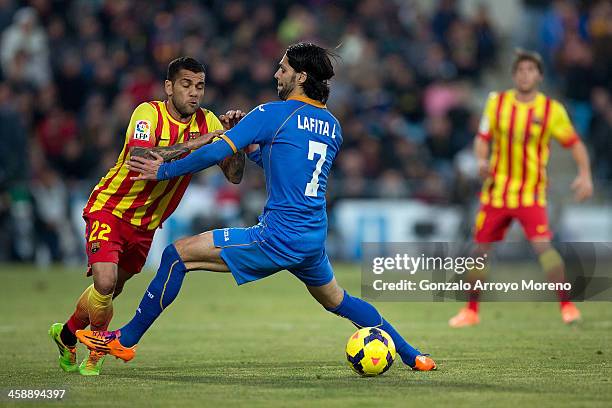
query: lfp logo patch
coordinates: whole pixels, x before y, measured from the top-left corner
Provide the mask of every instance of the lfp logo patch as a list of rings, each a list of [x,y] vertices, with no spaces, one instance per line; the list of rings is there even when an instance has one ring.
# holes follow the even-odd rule
[[[135,130],[133,138],[136,140],[149,141],[150,139],[151,126],[149,121],[144,120],[140,120],[136,122],[135,126]]]

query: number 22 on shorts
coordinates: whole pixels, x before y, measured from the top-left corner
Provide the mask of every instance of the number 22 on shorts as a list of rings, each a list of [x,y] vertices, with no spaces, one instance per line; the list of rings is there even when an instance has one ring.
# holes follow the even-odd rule
[[[88,241],[90,242],[100,240],[108,241],[108,235],[111,231],[111,227],[105,223],[101,223],[97,220],[95,220],[92,225],[92,229]]]

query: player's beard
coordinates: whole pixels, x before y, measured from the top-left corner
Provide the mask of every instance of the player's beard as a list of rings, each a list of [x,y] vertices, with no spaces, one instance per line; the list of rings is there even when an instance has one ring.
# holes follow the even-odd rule
[[[189,117],[194,114],[197,110],[199,106],[192,108],[188,103],[180,104],[173,98],[172,97],[172,102],[177,111],[183,119]]]
[[[278,89],[277,87],[277,92],[280,99],[284,101],[287,100],[288,96],[292,93],[295,87],[296,81],[296,76],[298,76],[294,74],[289,82],[284,84],[280,84],[282,88]]]

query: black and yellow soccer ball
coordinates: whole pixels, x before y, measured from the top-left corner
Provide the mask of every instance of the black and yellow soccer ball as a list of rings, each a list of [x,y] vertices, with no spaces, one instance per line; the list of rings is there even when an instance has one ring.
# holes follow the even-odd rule
[[[349,365],[355,372],[363,376],[377,376],[387,371],[392,365],[396,356],[396,351],[394,343],[390,336],[385,331],[374,327],[358,329],[349,339],[346,348],[346,354]]]

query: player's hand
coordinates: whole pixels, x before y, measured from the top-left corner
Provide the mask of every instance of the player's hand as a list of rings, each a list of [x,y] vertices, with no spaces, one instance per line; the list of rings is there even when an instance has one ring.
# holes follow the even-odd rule
[[[261,147],[257,144],[251,144],[249,145],[243,149],[246,154],[250,154],[258,150]]]
[[[593,193],[593,184],[590,175],[581,175],[579,174],[574,180],[572,184],[571,183],[571,188],[574,192],[574,197],[575,201],[580,202],[585,200],[591,197]]]
[[[234,127],[246,114],[240,110],[228,110],[225,115],[220,115],[219,118],[225,130],[228,130]]]
[[[160,167],[164,162],[163,157],[157,153],[152,151],[150,153],[155,159],[149,159],[139,156],[133,157],[132,156],[128,162],[128,170],[133,171],[140,173],[139,175],[131,178],[131,180],[157,180],[157,173]]]
[[[483,159],[479,159],[478,162],[478,171],[479,175],[482,179],[486,179],[490,174],[490,169],[489,160]]]
[[[188,146],[190,150],[195,150],[199,148],[212,142],[213,138],[218,135],[217,134],[216,132],[210,132],[205,134],[201,134],[200,136],[193,139],[191,139],[187,142],[187,146]]]

